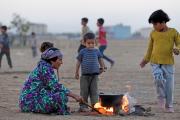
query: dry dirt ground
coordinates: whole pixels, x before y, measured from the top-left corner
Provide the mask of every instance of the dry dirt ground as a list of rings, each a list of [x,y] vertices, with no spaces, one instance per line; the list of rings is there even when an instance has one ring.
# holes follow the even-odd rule
[[[69,120],[67,119],[74,120],[124,120],[180,120],[180,60],[180,56],[175,58],[176,62],[175,67],[176,67],[175,78],[175,86],[174,101],[175,113],[166,113],[159,111],[159,110],[156,104],[156,96],[150,69],[149,64],[143,69],[140,69],[139,64],[143,56],[146,49],[147,44],[147,40],[128,40],[126,41],[110,41],[106,54],[112,57],[115,61],[115,66],[104,73],[100,76],[99,87],[99,92],[110,93],[124,93],[128,91],[137,99],[138,104],[144,105],[144,107],[152,107],[152,112],[155,113],[155,116],[146,117],[134,116],[106,116],[98,115],[100,116],[90,115],[86,115],[74,114],[66,116],[54,115],[50,115],[27,113],[20,113],[18,106],[18,101],[19,91],[24,81],[28,74],[35,66],[40,57],[32,58],[31,52],[31,48],[12,48],[11,52],[14,68],[9,70],[5,57],[3,57],[2,66],[0,70],[0,120]],[[75,58],[78,45],[78,41],[70,41],[60,40],[58,41],[53,41],[56,47],[58,47],[63,51],[64,57],[64,61],[63,65],[60,70],[61,82],[67,87],[75,93],[79,94],[79,81],[74,79],[75,64],[76,60]],[[71,98],[68,103],[72,110],[78,111],[78,104]],[[126,86],[131,86],[131,91]],[[109,66],[107,62],[107,66]]]

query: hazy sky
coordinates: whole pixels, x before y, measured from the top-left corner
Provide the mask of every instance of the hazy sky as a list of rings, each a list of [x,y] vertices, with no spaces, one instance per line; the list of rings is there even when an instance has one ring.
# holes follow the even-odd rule
[[[9,24],[12,19],[12,14],[17,13],[31,22],[40,23],[44,23],[48,25],[48,32],[79,32],[81,29],[80,21],[82,17],[89,17],[89,26],[93,31],[97,30],[96,22],[97,18],[102,17],[105,19],[105,25],[114,25],[119,23],[123,23],[123,24],[132,26],[132,32],[143,27],[149,27],[148,20],[149,15],[154,11],[158,9],[163,9],[170,16],[171,20],[168,24],[169,26],[174,27],[180,31],[180,4],[179,0],[0,0],[0,22],[4,24]]]

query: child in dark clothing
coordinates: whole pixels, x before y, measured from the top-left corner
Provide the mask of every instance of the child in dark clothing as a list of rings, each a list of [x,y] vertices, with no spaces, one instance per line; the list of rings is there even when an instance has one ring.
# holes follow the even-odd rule
[[[1,48],[0,57],[0,68],[1,66],[1,61],[4,54],[6,55],[9,67],[12,68],[13,67],[12,64],[10,54],[10,53],[9,38],[7,32],[6,34],[7,30],[7,26],[1,26],[1,28],[0,29],[2,34],[0,36],[0,44]]]

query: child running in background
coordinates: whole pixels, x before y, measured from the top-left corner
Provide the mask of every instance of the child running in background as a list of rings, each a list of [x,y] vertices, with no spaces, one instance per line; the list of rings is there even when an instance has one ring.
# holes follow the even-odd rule
[[[101,53],[100,52],[98,49],[95,49],[95,35],[92,33],[86,33],[84,37],[84,41],[86,48],[82,49],[79,53],[77,57],[76,71],[75,74],[76,79],[79,79],[79,69],[81,65],[81,69],[80,86],[80,94],[85,102],[88,103],[88,96],[90,96],[91,104],[93,107],[94,105],[94,104],[98,102],[98,79],[99,81],[98,75],[102,73],[103,72],[105,67],[104,64]],[[80,112],[84,112],[88,111],[88,107],[86,105],[80,104],[80,108],[79,110]]]
[[[166,23],[170,20],[168,16],[165,12],[161,10],[157,10],[150,15],[149,19],[149,23],[153,24],[154,29],[150,34],[149,44],[146,55],[143,59],[140,64],[141,68],[145,67],[145,65],[149,62],[151,63],[152,73],[153,75],[157,93],[158,101],[160,108],[168,112],[174,112],[173,103],[174,82],[174,61],[173,52],[175,55],[179,55],[180,49],[180,36],[176,29],[168,27]],[[176,45],[176,47],[173,46]]]
[[[80,51],[80,50],[86,47],[84,43],[83,37],[86,33],[90,31],[89,27],[87,26],[88,20],[89,19],[85,17],[81,19],[82,31],[81,36],[80,45],[78,49],[78,54]]]
[[[99,18],[97,21],[97,25],[99,28],[98,32],[98,36],[97,40],[98,38],[99,49],[101,53],[102,54],[104,59],[108,61],[111,65],[111,68],[113,66],[115,62],[113,62],[115,61],[105,55],[104,52],[107,47],[108,42],[107,44],[106,33],[106,31],[104,27],[103,28],[104,20],[103,18]]]

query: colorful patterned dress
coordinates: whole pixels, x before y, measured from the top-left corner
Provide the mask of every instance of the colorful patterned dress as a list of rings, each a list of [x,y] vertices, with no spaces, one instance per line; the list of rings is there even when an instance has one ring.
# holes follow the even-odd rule
[[[69,114],[69,111],[67,105],[68,99],[67,95],[70,91],[61,84],[59,83],[54,72],[54,70],[50,64],[43,60],[40,60],[40,61],[35,69],[31,72],[29,76],[25,82],[23,87],[20,93],[19,102],[19,106],[22,112],[26,112],[45,113],[55,113],[63,115],[65,115]]]

